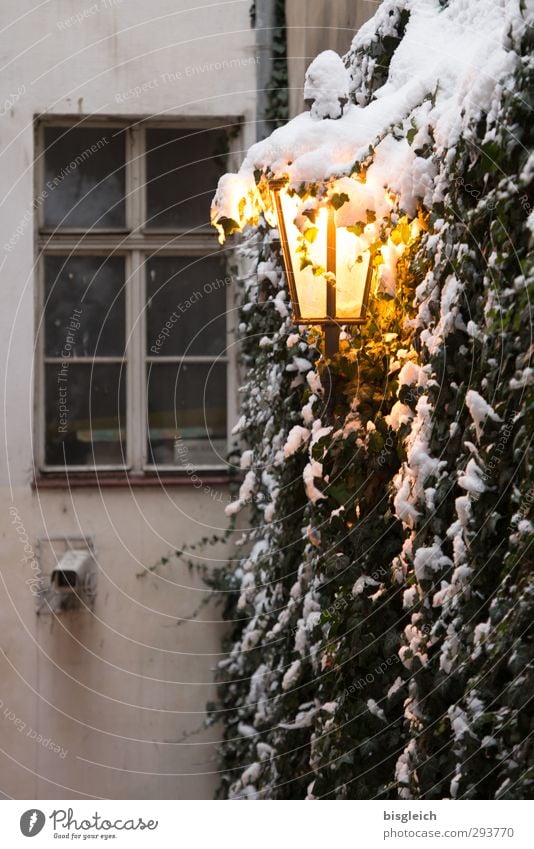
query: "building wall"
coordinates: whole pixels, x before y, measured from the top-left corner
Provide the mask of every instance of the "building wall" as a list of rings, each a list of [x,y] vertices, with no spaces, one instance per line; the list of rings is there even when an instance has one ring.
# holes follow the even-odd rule
[[[0,793],[13,798],[211,798],[217,782],[213,742],[218,736],[217,728],[179,741],[203,722],[205,703],[213,694],[211,681],[220,650],[220,626],[215,622],[178,624],[179,617],[189,617],[207,592],[198,574],[174,562],[137,577],[168,551],[226,526],[223,507],[229,496],[224,484],[127,489],[91,488],[32,490],[35,260],[33,219],[28,220],[33,198],[33,118],[44,113],[89,115],[244,116],[243,137],[236,142],[236,156],[254,140],[256,56],[247,2],[164,0],[98,0],[74,4],[69,0],[37,5],[29,0],[4,0],[0,110],[0,154],[4,184],[0,204],[0,275],[2,290],[0,317],[3,410],[0,449],[0,681]],[[39,539],[49,535],[93,535],[98,561],[98,591],[94,612],[36,616],[31,560],[24,561],[24,541],[37,553]],[[218,620],[218,611],[204,607],[199,619]],[[4,247],[18,227],[22,230],[11,251]],[[225,556],[222,548],[207,551],[210,558]]]
[[[303,94],[304,77],[307,68],[316,55],[326,49],[333,49],[341,55],[347,52],[355,34],[362,24],[372,16],[376,10],[378,3],[371,0],[286,0],[286,17],[288,42],[289,102],[290,118],[304,111]]]

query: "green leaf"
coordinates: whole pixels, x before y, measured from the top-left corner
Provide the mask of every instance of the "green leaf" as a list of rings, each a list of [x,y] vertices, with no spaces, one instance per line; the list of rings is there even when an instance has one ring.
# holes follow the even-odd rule
[[[353,225],[346,228],[348,231],[356,235],[356,236],[360,236],[363,234],[365,225],[363,222],[357,222],[357,223]]]
[[[234,233],[240,231],[240,226],[238,222],[233,219],[227,217],[223,217],[219,219],[218,223],[223,229],[225,237],[229,237]]]
[[[336,211],[337,210],[346,203],[349,202],[349,196],[345,193],[335,193],[330,197],[330,202]]]

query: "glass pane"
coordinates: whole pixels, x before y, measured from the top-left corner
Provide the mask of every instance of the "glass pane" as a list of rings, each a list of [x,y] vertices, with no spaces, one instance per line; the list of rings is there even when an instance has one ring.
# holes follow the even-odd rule
[[[336,232],[336,316],[342,324],[344,318],[349,321],[361,318],[363,314],[364,302],[370,259],[369,251],[362,252],[359,238],[345,228],[339,227]]]
[[[290,196],[286,191],[281,191],[280,196],[292,266],[301,317],[304,322],[327,317],[327,306],[326,297],[327,289],[325,280],[322,275],[315,276],[310,265],[301,270],[301,255],[297,252],[300,242],[301,234],[294,222],[302,203],[301,199],[296,195]],[[326,208],[321,208],[318,213],[315,222],[318,232],[316,240],[306,245],[309,258],[315,265],[326,269],[327,263],[327,212]]]
[[[123,257],[108,258],[89,256],[45,256],[45,351],[47,356],[65,357],[122,356],[124,352],[125,336],[125,274]]]
[[[147,369],[148,391],[148,420],[149,434],[148,455],[150,464],[168,464],[180,466],[223,465],[226,459],[226,365],[218,363],[192,364],[150,364]]]
[[[47,127],[44,131],[45,150],[44,159],[44,185],[38,201],[44,202],[44,219],[46,227],[85,228],[125,228],[125,132],[119,128]]]
[[[126,434],[125,404],[126,390],[126,369],[122,364],[81,365],[66,362],[46,365],[46,464],[51,465],[126,465]]]
[[[226,291],[229,280],[223,263],[218,257],[155,257],[147,260],[147,354],[152,355],[219,355],[226,350]]]
[[[214,129],[190,130],[158,129],[148,129],[146,133],[147,155],[147,228],[174,228],[189,229],[201,226],[209,227],[211,201],[216,190],[218,179],[226,169],[226,159],[227,135],[225,131]]]

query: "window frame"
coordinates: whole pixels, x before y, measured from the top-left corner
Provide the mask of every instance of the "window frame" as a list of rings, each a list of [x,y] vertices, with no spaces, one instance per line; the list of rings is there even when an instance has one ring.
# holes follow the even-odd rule
[[[35,116],[34,198],[38,198],[44,187],[45,127],[61,126],[67,129],[78,127],[120,128],[125,130],[125,224],[126,228],[65,228],[57,229],[44,227],[44,202],[38,205],[34,219],[36,286],[35,309],[35,350],[34,437],[37,468],[44,475],[80,475],[110,473],[139,477],[175,474],[182,477],[190,465],[148,463],[148,417],[146,367],[151,358],[159,362],[223,362],[226,367],[227,386],[226,423],[226,448],[230,451],[232,427],[237,418],[237,368],[232,285],[225,286],[227,351],[225,357],[171,356],[152,356],[146,344],[146,263],[152,256],[197,257],[214,256],[225,257],[226,251],[221,248],[209,223],[195,230],[145,227],[144,212],[146,208],[146,132],[147,128],[188,129],[229,129],[241,125],[241,117],[191,118],[172,117],[168,120],[111,116],[103,118],[59,116]],[[120,255],[125,257],[125,331],[127,341],[131,334],[132,343],[126,346],[123,362],[126,368],[126,463],[118,465],[52,465],[46,463],[45,369],[48,362],[59,358],[46,357],[44,343],[45,259],[46,255],[111,257]],[[193,464],[197,471],[229,472],[228,463]],[[83,360],[94,365],[110,358],[88,357]]]

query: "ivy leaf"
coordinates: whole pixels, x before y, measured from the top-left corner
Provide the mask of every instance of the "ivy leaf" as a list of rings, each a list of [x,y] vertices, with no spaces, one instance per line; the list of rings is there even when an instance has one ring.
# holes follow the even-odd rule
[[[354,494],[346,485],[344,482],[337,481],[335,484],[332,484],[326,488],[326,494],[330,496],[337,504],[344,506],[349,503]]]
[[[312,243],[314,242],[319,232],[317,227],[309,227],[304,233],[304,237],[308,243]]]
[[[417,133],[417,127],[415,124],[414,120],[412,118],[411,124],[411,128],[407,131],[406,136],[407,141],[410,146],[411,146]]]
[[[240,231],[240,227],[239,223],[232,219],[228,217],[221,217],[217,223],[223,228],[223,230],[225,237],[229,237],[234,233]]]
[[[330,201],[331,205],[337,210],[346,203],[349,202],[349,196],[344,192],[342,193],[335,193],[331,196]]]
[[[360,236],[363,234],[365,225],[363,222],[357,222],[357,223],[353,225],[346,228],[349,232],[355,234],[356,236]]]

